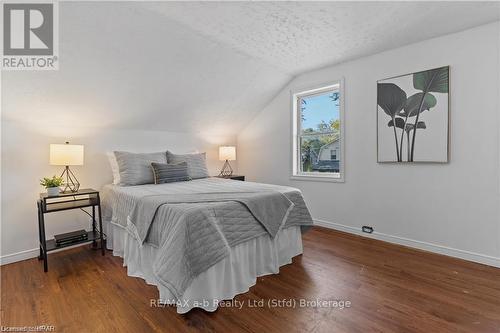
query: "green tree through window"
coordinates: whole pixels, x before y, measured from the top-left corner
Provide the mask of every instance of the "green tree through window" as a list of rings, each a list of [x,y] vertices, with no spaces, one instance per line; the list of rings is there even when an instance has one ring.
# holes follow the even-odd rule
[[[339,114],[340,94],[337,88],[323,92],[299,97],[300,107],[300,131],[299,136],[300,172],[339,172],[339,160],[332,160],[331,149],[339,151],[340,129],[340,119]],[[336,158],[340,155],[338,152]]]

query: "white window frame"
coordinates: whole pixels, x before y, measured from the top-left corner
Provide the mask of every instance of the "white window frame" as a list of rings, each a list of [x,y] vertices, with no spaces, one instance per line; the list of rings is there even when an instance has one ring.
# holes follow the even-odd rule
[[[344,107],[345,103],[344,80],[343,78],[329,83],[292,91],[291,90],[292,128],[292,147],[291,174],[290,179],[294,180],[311,181],[336,182],[344,182],[345,178],[345,161],[346,157],[345,150],[345,126]],[[338,89],[340,96],[339,110],[340,130],[340,154],[339,173],[304,172],[300,171],[300,150],[301,115],[300,106],[298,102],[299,98],[306,96],[328,92],[333,89]]]

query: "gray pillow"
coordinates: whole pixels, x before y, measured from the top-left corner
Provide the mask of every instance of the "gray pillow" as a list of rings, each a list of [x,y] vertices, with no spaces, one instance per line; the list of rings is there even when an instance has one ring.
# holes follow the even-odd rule
[[[206,164],[206,153],[181,154],[174,154],[167,150],[167,159],[168,163],[172,163],[175,164],[183,162],[187,162],[189,176],[193,179],[205,178],[209,177],[208,170]]]
[[[120,175],[120,181],[119,185],[127,186],[132,185],[150,184],[154,183],[153,172],[151,168],[151,162],[162,163],[167,163],[166,152],[150,153],[135,153],[119,151],[114,152]]]
[[[188,167],[187,162],[183,162],[176,164],[172,164],[158,163],[152,162],[151,166],[153,170],[154,179],[154,183],[157,184],[185,181],[191,180],[188,174]]]

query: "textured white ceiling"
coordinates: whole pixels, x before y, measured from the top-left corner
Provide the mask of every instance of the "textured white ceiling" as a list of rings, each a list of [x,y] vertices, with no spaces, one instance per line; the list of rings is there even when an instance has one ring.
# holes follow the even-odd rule
[[[142,3],[60,2],[60,65],[58,71],[34,72],[2,72],[2,119],[32,122],[39,126],[70,126],[103,127],[173,131],[178,132],[203,132],[221,135],[235,134],[241,128],[291,79],[289,75],[260,60],[249,56],[221,43],[198,34],[191,29],[158,13],[145,9]]]
[[[182,2],[168,3],[134,2],[60,2],[60,70],[52,72],[2,72],[2,119],[29,122],[42,126],[88,126],[213,133],[219,135],[236,134],[298,73],[422,40],[499,19],[499,3],[448,2],[444,3],[380,2],[361,3],[331,2]]]
[[[211,38],[268,63],[294,75],[310,70],[409,44],[445,34],[462,30],[500,19],[500,2],[494,2],[372,2],[304,2],[196,2],[169,4],[160,3],[148,4],[147,7],[153,9],[171,19],[182,23],[204,36]]]

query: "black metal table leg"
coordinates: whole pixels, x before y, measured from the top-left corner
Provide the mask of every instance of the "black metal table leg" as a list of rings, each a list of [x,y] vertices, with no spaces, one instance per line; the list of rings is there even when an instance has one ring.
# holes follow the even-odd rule
[[[105,251],[104,236],[102,222],[102,216],[100,200],[100,196],[98,194],[98,206],[99,224],[100,237],[101,247],[101,251],[103,256],[105,255]]]
[[[96,232],[96,227],[95,210],[95,206],[92,206],[92,228],[94,236]],[[95,238],[92,243],[92,247],[95,248],[97,244],[96,243]]]
[[[39,247],[40,253],[38,257],[38,260],[42,260],[43,258],[42,240],[41,235],[41,217],[40,217],[42,213],[41,210],[41,202],[37,200],[38,221],[39,237]]]
[[[41,246],[43,254],[44,266],[44,272],[48,272],[48,259],[46,243],[45,228],[44,216],[43,211],[43,207],[41,207],[41,203],[39,203],[40,209],[39,221],[40,233]]]

